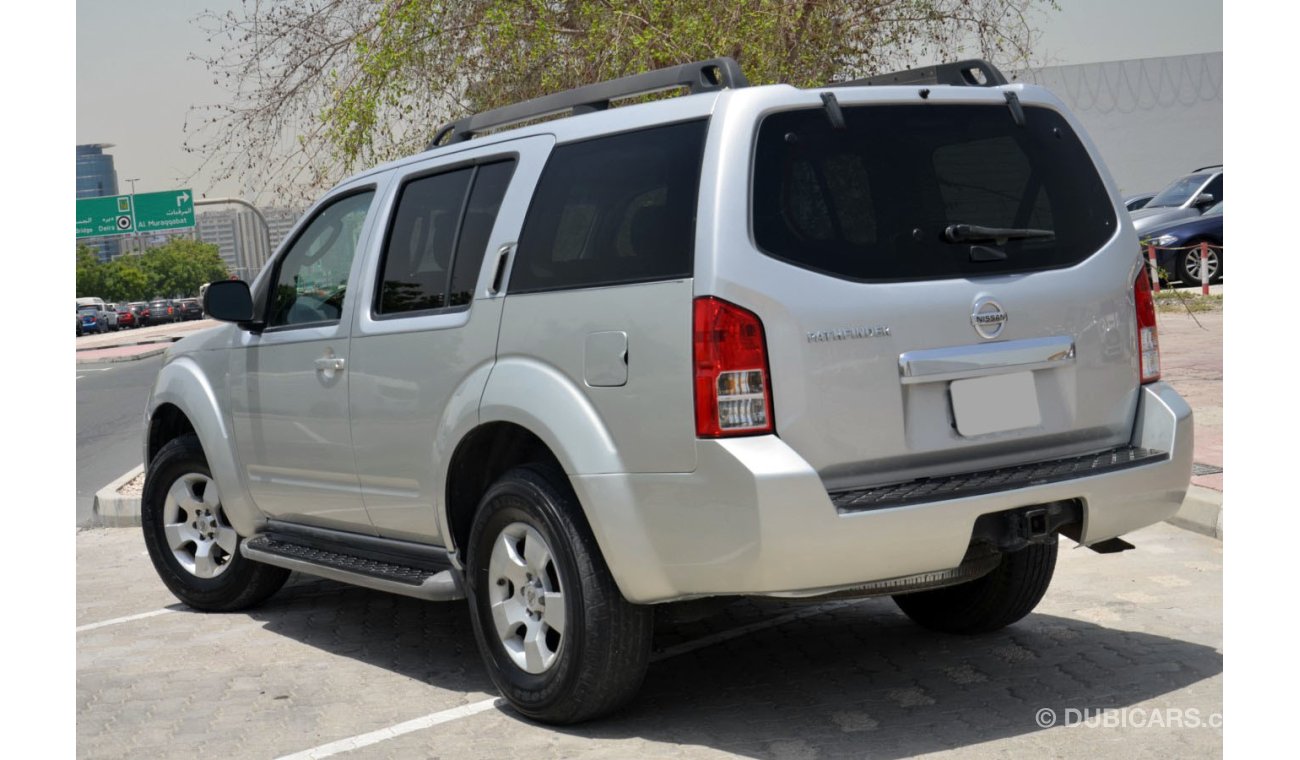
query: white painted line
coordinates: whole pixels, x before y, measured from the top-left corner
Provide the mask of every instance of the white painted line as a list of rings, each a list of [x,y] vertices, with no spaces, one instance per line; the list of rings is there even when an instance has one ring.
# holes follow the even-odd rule
[[[480,701],[438,712],[371,732],[343,739],[279,758],[278,760],[315,760],[354,750],[409,733],[474,715],[494,708],[505,700],[498,698],[488,698]]]
[[[157,610],[103,621],[79,626],[75,629],[77,633],[118,624],[144,619],[176,611],[175,609],[169,608],[163,608]]]
[[[79,368],[75,371],[80,372],[91,372],[108,371],[114,368],[110,367],[104,368]]]
[[[279,758],[276,760],[316,760],[374,744],[409,733],[474,715],[507,704],[503,698],[493,698],[438,712],[371,732],[343,739]],[[828,612],[859,600],[852,600],[829,604],[822,604],[774,618],[740,626],[696,639],[663,650],[653,655],[650,662],[657,662],[760,630],[775,627],[798,619]]]

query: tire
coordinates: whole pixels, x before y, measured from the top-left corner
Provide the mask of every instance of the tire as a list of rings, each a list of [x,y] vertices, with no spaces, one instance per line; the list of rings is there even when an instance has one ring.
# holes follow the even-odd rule
[[[288,578],[290,571],[249,560],[238,551],[240,538],[225,518],[206,458],[196,435],[188,434],[166,443],[153,458],[147,472],[142,496],[141,517],[146,547],[157,572],[164,583],[178,599],[193,608],[206,611],[223,612],[244,609],[263,602],[278,590]]]
[[[628,603],[618,590],[566,479],[552,468],[530,465],[510,470],[488,490],[480,502],[468,543],[467,586],[475,637],[494,684],[517,711],[530,718],[550,724],[571,724],[605,715],[625,705],[638,692],[649,661],[653,623],[652,608]],[[562,600],[559,614],[554,612],[556,599]]]
[[[893,596],[894,601],[906,615],[921,626],[944,633],[975,634],[998,630],[1019,621],[1033,610],[1042,598],[1051,582],[1057,557],[1058,545],[1055,539],[1050,544],[1031,544],[1022,550],[1005,553],[1000,564],[988,574],[973,581],[937,589]]]
[[[1199,271],[1200,261],[1199,240],[1190,244],[1197,247],[1190,250],[1179,252],[1177,260],[1177,274],[1185,287],[1199,285],[1201,281]],[[1223,257],[1223,249],[1211,244],[1207,254],[1207,267],[1209,271],[1208,284],[1217,284],[1222,280]]]

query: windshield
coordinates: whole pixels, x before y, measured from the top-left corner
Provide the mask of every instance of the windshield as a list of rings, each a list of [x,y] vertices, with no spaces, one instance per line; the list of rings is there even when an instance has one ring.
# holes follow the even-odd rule
[[[1146,208],[1169,207],[1179,207],[1185,204],[1205,183],[1211,175],[1207,174],[1192,174],[1179,179],[1160,192],[1147,204]]]
[[[82,307],[77,310],[79,314],[84,315],[96,316],[98,312],[96,308],[92,306],[93,307]]]

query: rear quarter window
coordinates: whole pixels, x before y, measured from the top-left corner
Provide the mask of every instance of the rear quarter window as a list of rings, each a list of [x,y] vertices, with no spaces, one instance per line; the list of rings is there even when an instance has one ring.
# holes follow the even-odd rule
[[[692,273],[695,220],[699,178],[707,121],[697,120],[561,145],[554,148],[537,186],[521,235],[508,289],[513,294],[580,288],[690,277]]]
[[[1025,107],[1026,125],[1017,127],[1008,108],[1000,105],[892,105],[843,108],[847,129],[833,130],[823,108],[769,114],[761,123],[755,155],[752,207],[753,238],[762,252],[792,264],[847,279],[869,281],[932,279],[1030,271],[1070,266],[1087,258],[1111,238],[1117,225],[1110,197],[1085,149],[1062,116],[1047,108]],[[1053,231],[1050,238],[952,243],[944,239],[945,228],[960,225]]]

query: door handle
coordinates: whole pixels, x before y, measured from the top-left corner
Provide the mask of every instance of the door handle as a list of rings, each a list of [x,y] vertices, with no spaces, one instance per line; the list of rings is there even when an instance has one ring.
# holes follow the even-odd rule
[[[336,356],[332,348],[326,348],[324,356],[315,360],[315,365],[317,372],[323,373],[327,378],[331,378],[335,373],[342,372],[345,367],[345,358]]]
[[[495,295],[499,293],[504,284],[502,281],[504,276],[506,265],[512,252],[517,243],[508,243],[499,247],[497,254],[498,257],[492,279],[489,284],[488,295]]]

